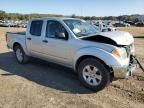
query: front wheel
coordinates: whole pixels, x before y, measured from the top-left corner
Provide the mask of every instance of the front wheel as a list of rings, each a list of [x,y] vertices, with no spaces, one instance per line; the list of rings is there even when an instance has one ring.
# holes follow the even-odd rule
[[[16,58],[18,62],[18,63],[23,64],[27,63],[29,60],[29,58],[25,53],[20,45],[18,45],[14,47],[14,50]]]
[[[101,90],[105,88],[110,82],[110,71],[109,73],[108,69],[106,69],[105,65],[98,60],[94,58],[89,58],[84,60],[79,64],[78,69],[78,73],[80,81],[86,86],[84,87],[86,87],[94,91],[96,91],[96,92]]]

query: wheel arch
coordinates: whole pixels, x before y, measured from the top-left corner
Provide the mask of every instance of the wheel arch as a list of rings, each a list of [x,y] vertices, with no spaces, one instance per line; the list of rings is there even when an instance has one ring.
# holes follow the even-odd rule
[[[79,65],[81,62],[82,61],[85,59],[90,58],[96,59],[97,60],[104,64],[104,66],[110,68],[104,61],[97,57],[92,55],[84,55],[80,57],[79,57],[77,61],[76,60],[75,69],[77,70]]]
[[[25,46],[24,48],[24,44],[23,46],[20,42],[14,42],[13,44],[13,48],[12,46],[13,50],[15,50],[15,46],[17,46],[17,45],[21,47],[24,51],[26,54],[26,55],[30,56],[29,52],[27,50]]]
[[[114,76],[114,72],[112,68],[113,67],[108,66],[103,60],[95,56],[91,55],[84,55],[80,57],[79,57],[77,61],[76,60],[75,69],[76,73],[77,72],[79,64],[84,60],[88,58],[92,58],[97,60],[101,62],[103,64],[104,64],[105,67],[109,70],[111,78],[111,82],[113,80]]]
[[[16,46],[21,46],[22,48],[22,45],[20,43],[16,42],[13,44],[13,49],[14,51]]]

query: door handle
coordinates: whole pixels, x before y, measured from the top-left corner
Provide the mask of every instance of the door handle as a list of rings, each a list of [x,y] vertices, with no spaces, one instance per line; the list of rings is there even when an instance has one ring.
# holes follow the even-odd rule
[[[28,36],[27,40],[31,40],[30,36],[29,38]]]
[[[48,41],[46,40],[44,40],[41,42],[48,43]]]

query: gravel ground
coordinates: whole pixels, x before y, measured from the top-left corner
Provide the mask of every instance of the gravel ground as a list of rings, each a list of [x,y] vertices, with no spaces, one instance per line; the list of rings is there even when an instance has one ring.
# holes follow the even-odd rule
[[[77,75],[71,70],[55,64],[50,63],[35,59],[32,59],[31,62],[25,65],[21,65],[17,63],[14,56],[12,51],[7,49],[4,35],[6,31],[18,31],[22,29],[18,29],[0,28],[0,108],[144,108],[144,74],[139,68],[133,77],[128,80],[124,79],[116,79],[106,88],[98,93],[94,93],[83,87],[83,86],[78,80]],[[144,39],[139,38],[135,40],[136,49],[137,53],[142,63],[144,63]]]

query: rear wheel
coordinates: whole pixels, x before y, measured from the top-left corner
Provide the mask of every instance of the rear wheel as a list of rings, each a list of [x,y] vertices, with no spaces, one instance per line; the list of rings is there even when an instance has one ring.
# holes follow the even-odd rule
[[[84,87],[86,87],[94,91],[99,91],[105,88],[110,82],[110,71],[109,73],[108,69],[106,69],[105,65],[98,60],[93,58],[89,58],[84,60],[79,64],[78,69],[78,73],[80,81],[86,86]]]
[[[14,47],[14,50],[16,58],[18,62],[18,63],[23,64],[27,63],[29,60],[29,58],[25,53],[20,45],[18,45]]]

